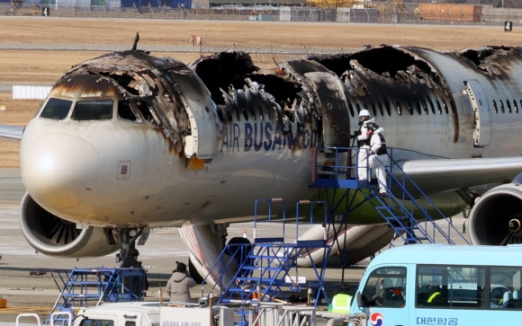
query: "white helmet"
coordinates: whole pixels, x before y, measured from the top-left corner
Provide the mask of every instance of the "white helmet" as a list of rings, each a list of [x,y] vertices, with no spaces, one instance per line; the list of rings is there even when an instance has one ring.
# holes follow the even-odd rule
[[[370,114],[369,111],[365,109],[361,110],[359,113],[359,117],[366,116],[368,116],[369,118]]]

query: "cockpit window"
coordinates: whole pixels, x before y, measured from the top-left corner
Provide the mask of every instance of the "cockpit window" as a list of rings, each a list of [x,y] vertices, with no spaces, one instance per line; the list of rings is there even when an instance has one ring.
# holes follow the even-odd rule
[[[62,120],[67,117],[73,101],[67,100],[54,98],[50,98],[47,102],[45,106],[40,115],[41,118],[44,118],[58,120]]]
[[[138,120],[136,116],[132,110],[130,106],[129,101],[119,101],[118,106],[118,116],[122,119],[131,121],[135,122]]]
[[[112,119],[113,111],[113,100],[97,100],[95,101],[80,101],[76,103],[72,116],[73,120],[83,121],[88,120],[108,120]]]

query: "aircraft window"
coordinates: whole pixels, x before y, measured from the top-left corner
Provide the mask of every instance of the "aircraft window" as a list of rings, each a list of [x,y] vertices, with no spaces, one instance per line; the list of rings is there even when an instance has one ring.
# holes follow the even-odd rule
[[[426,105],[426,102],[421,102],[422,110],[425,112],[423,113],[427,115],[431,112],[428,111],[428,105]]]
[[[417,101],[416,103],[417,109],[418,114],[420,115],[422,114],[422,110],[420,102]]]
[[[457,113],[457,111],[455,105],[453,101],[450,102],[452,113],[456,115]]]
[[[351,102],[348,103],[349,107],[350,114],[353,118],[355,115],[354,110],[352,105]]]
[[[113,111],[113,100],[97,100],[93,101],[78,101],[75,105],[71,119],[81,121],[92,120],[108,120],[112,119]]]
[[[515,113],[518,113],[518,108],[516,100],[513,100],[513,105]]]
[[[512,113],[512,111],[511,104],[509,100],[506,100],[506,103],[508,108],[508,112],[511,113]]]
[[[398,100],[396,103],[396,108],[398,115],[402,115],[402,109],[400,105],[400,103]]]
[[[380,101],[378,104],[379,111],[381,116],[385,116],[384,115],[382,104]]]
[[[47,102],[45,106],[40,115],[41,118],[44,118],[58,120],[62,120],[67,117],[71,107],[73,101],[54,98],[50,98]]]
[[[449,114],[449,111],[446,103],[443,101],[443,104],[446,114]]]
[[[120,118],[125,120],[134,121],[134,122],[138,120],[136,116],[133,112],[130,106],[128,101],[119,101],[118,105],[118,109],[117,111]]]
[[[442,109],[439,101],[436,102],[439,114],[442,114]]]
[[[500,108],[501,112],[504,113],[505,113],[505,110],[504,105],[502,100],[499,100]]]
[[[391,110],[389,102],[385,102],[385,105],[386,111],[389,117],[391,114]]]
[[[431,108],[432,114],[436,114],[436,111],[432,100],[430,99],[432,98],[428,98],[428,102]]]
[[[408,101],[408,110],[410,113],[410,115],[413,115],[414,114],[414,110],[412,105],[410,101]]]
[[[374,101],[373,103],[372,101],[372,109],[374,117],[376,114],[377,116],[377,111],[375,105]]]
[[[494,99],[493,101],[493,105],[495,113],[499,114],[498,113],[498,110],[496,101]]]

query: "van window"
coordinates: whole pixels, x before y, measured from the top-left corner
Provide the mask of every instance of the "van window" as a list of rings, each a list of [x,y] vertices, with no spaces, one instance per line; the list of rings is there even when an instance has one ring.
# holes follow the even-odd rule
[[[440,266],[420,265],[417,269],[417,286],[416,303],[418,308],[447,307],[463,308],[480,307],[489,301],[489,295],[485,292],[486,286],[485,287],[486,270],[484,267],[476,266],[472,267],[468,266]]]
[[[114,321],[112,320],[107,320],[89,319],[84,319],[80,324],[80,326],[114,326]]]
[[[361,294],[361,298],[363,303],[362,307],[373,307],[378,306],[384,308],[400,308],[404,307],[406,296],[405,287],[406,289],[406,268],[402,267],[383,267],[372,271]]]

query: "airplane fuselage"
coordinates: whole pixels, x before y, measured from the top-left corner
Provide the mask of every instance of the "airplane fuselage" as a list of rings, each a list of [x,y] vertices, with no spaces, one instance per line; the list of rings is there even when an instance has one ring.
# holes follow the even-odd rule
[[[478,158],[519,156],[522,152],[522,140],[518,131],[522,118],[522,60],[520,55],[507,55],[501,68],[492,65],[492,72],[479,70],[469,59],[415,47],[391,50],[404,53],[431,69],[431,79],[411,79],[394,84],[374,72],[353,68],[350,77],[343,80],[346,88],[345,117],[350,123],[333,131],[337,138],[333,144],[322,136],[332,129],[324,119],[320,125],[315,117],[308,117],[305,122],[290,124],[289,131],[296,124],[300,126],[299,132],[289,132],[278,114],[233,114],[210,123],[216,126],[215,134],[199,137],[199,147],[214,135],[208,154],[195,153],[187,154],[187,144],[195,139],[202,128],[194,129],[195,122],[200,123],[207,117],[190,119],[191,111],[199,103],[211,103],[209,91],[180,96],[190,122],[192,139],[184,138],[189,132],[180,132],[185,151],[175,146],[161,125],[149,124],[142,108],[132,110],[143,112],[133,119],[122,118],[118,105],[125,99],[113,82],[111,92],[76,92],[52,91],[49,98],[67,100],[73,104],[82,101],[107,101],[112,105],[110,118],[90,119],[75,119],[73,108],[61,119],[42,117],[40,113],[26,127],[22,142],[21,172],[28,192],[38,204],[53,214],[82,226],[127,227],[179,226],[188,221],[195,223],[246,219],[254,213],[254,199],[284,197],[292,206],[297,200],[311,198],[318,190],[306,187],[312,178],[314,148],[326,145],[351,146],[350,134],[358,128],[358,111],[364,107],[374,115],[378,125],[383,127],[388,147],[396,148],[394,160],[409,160],[435,158]],[[154,82],[173,83],[182,92],[181,82],[168,78]],[[164,114],[174,126],[175,117]],[[207,113],[217,109],[206,104]],[[293,77],[308,75],[294,71]],[[473,96],[480,107],[473,108]],[[158,99],[153,105],[161,105]],[[320,92],[317,101],[322,101]],[[46,101],[41,112],[45,111]]]

